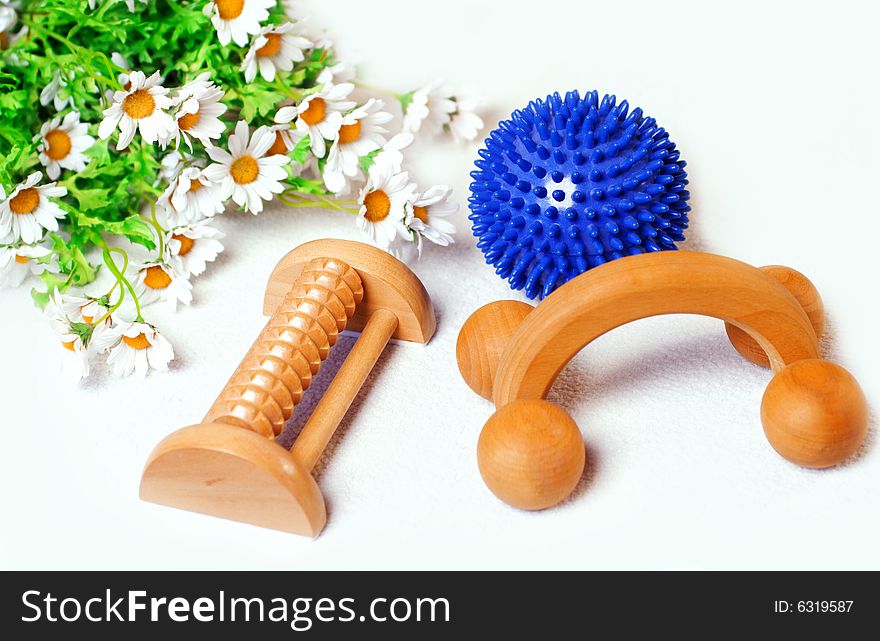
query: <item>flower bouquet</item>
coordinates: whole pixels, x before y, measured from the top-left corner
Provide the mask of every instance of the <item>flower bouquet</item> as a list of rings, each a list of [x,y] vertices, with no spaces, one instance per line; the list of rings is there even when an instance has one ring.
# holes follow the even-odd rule
[[[433,83],[413,93],[387,95],[401,103],[404,130],[391,134],[392,116],[381,96],[358,102],[354,70],[337,59],[331,43],[274,0],[0,0],[0,286],[18,286],[34,280],[33,299],[48,314],[77,378],[87,376],[93,355],[109,353],[106,361],[119,376],[165,370],[174,353],[166,338],[146,319],[145,308],[157,302],[173,307],[192,302],[192,282],[224,248],[213,218],[235,208],[256,215],[274,198],[291,207],[321,206],[350,214],[372,242],[393,253],[421,253],[424,240],[443,246],[453,242],[454,227],[447,218],[457,210],[445,185],[419,189],[403,168],[403,154],[416,132],[449,133],[458,139],[473,140],[483,125],[470,104]],[[99,269],[113,275],[107,291],[94,291]]]

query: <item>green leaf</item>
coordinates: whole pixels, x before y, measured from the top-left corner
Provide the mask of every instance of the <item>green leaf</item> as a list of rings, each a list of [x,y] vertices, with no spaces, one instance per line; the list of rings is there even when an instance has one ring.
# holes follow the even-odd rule
[[[369,170],[374,163],[376,156],[381,152],[381,148],[380,150],[376,150],[366,155],[359,158],[358,161],[360,167],[364,173],[364,174],[368,174]]]
[[[50,238],[53,244],[53,249],[58,258],[58,263],[62,272],[69,275],[70,284],[82,286],[94,280],[97,269],[90,264],[74,234],[69,242],[56,233],[51,233]],[[58,277],[49,272],[45,272],[39,276],[49,287],[50,291],[56,287],[66,288],[68,282],[59,280]]]
[[[310,179],[302,177],[296,177],[287,180],[287,183],[300,193],[315,194],[327,194],[327,190],[322,180]]]
[[[77,200],[80,210],[85,211],[89,211],[106,206],[108,201],[109,189],[77,189],[71,188],[70,192],[73,197]]]
[[[0,161],[0,182],[4,182],[9,186],[19,182],[25,178],[28,170],[38,162],[38,158],[35,152],[33,145],[21,146],[16,145],[12,148],[6,157]]]
[[[144,218],[138,215],[132,215],[117,221],[109,221],[101,218],[89,216],[82,213],[76,213],[76,222],[77,226],[103,231],[107,233],[124,236],[133,242],[141,245],[149,249],[155,249],[155,230]]]
[[[406,93],[399,96],[398,97],[404,115],[412,102],[415,91],[410,92]]]
[[[34,288],[31,291],[31,296],[34,303],[39,309],[45,309],[45,308],[49,301],[49,291],[41,291]]]
[[[46,271],[40,274],[39,278],[48,288],[44,291],[40,291],[35,288],[31,290],[31,296],[38,308],[44,309],[49,302],[52,292],[56,289],[62,290],[66,288],[66,281],[54,273]]]
[[[241,118],[249,122],[253,120],[255,115],[266,116],[277,109],[279,104],[285,100],[286,96],[282,93],[257,87],[249,87],[246,89],[242,88],[240,94],[243,105],[241,112]]]
[[[11,110],[20,110],[25,106],[27,98],[28,92],[22,90],[15,91],[0,93],[0,108]]]
[[[309,153],[310,149],[310,139],[308,135],[302,138],[297,144],[290,154],[293,162],[301,165],[304,164]]]

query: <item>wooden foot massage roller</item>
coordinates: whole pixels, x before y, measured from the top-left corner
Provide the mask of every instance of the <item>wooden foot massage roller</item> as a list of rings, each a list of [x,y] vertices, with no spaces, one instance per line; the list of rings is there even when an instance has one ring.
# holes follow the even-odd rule
[[[317,536],[326,522],[325,502],[311,471],[390,338],[426,344],[435,331],[435,319],[429,296],[419,279],[403,264],[383,251],[353,241],[319,240],[299,246],[282,259],[270,277],[264,300],[264,313],[272,316],[200,424],[184,428],[163,439],[149,457],[141,480],[140,497],[147,501],[302,535]],[[289,451],[275,441],[343,329],[360,330],[361,334]]]
[[[464,323],[457,342],[457,359],[463,379],[477,393],[495,403],[496,411],[483,428],[477,447],[478,464],[485,483],[502,500],[522,509],[544,509],[567,498],[583,474],[586,450],[578,427],[563,409],[543,399],[562,369],[583,347],[610,330],[638,319],[664,314],[701,314],[724,320],[729,339],[740,354],[759,365],[771,367],[774,373],[761,402],[761,418],[766,437],[778,453],[795,464],[817,468],[836,466],[857,451],[867,431],[868,413],[864,394],[855,379],[844,368],[820,358],[818,338],[824,329],[824,308],[815,287],[801,273],[783,266],[756,268],[732,259],[705,253],[679,251],[641,254],[617,259],[587,271],[558,288],[536,307],[517,301],[497,301],[480,308]]]

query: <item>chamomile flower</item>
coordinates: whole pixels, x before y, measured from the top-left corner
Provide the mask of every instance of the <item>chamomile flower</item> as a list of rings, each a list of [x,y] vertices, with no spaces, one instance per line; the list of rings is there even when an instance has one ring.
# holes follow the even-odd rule
[[[186,276],[176,270],[174,266],[162,260],[143,263],[138,270],[135,291],[142,307],[162,300],[171,311],[176,311],[178,303],[189,305],[192,301],[192,286]]]
[[[5,49],[6,40],[7,36],[7,32],[10,32],[17,22],[18,18],[17,12],[14,8],[7,6],[0,6],[0,49]]]
[[[176,126],[175,121],[166,111],[174,103],[168,95],[169,90],[158,83],[162,82],[158,71],[147,78],[143,72],[133,71],[130,77],[131,84],[128,90],[114,92],[112,105],[103,112],[104,118],[99,127],[99,136],[102,140],[108,138],[118,127],[121,132],[115,149],[122,150],[129,145],[137,130],[147,142],[152,144],[161,139],[165,140],[170,139]]]
[[[31,174],[23,184],[17,185],[8,198],[0,203],[0,239],[11,235],[14,242],[20,240],[26,244],[34,244],[42,238],[44,229],[56,232],[59,228],[57,219],[64,218],[66,214],[58,204],[48,199],[55,197],[61,197],[67,194],[67,189],[53,182],[38,186],[43,174],[38,171]]]
[[[92,325],[107,315],[108,308],[98,299],[88,296],[78,296],[70,293],[66,293],[58,299],[57,294],[57,289],[56,292],[54,303],[57,308],[61,310],[66,317],[76,322],[81,322]],[[107,322],[102,322],[100,326],[105,326]],[[109,321],[108,317],[105,321]]]
[[[62,168],[78,172],[84,169],[89,160],[83,152],[90,148],[96,140],[88,134],[88,124],[79,122],[79,113],[74,111],[67,114],[63,120],[57,117],[43,124],[39,136],[41,141],[38,149],[40,162],[46,169],[46,173],[50,179],[57,179],[60,175]]]
[[[57,267],[45,261],[47,256],[55,256],[51,250],[41,245],[20,245],[0,247],[0,288],[9,287],[18,287],[27,279],[32,276],[38,276],[46,271],[57,271]]]
[[[250,83],[255,79],[258,69],[262,78],[268,82],[274,81],[277,70],[292,71],[294,62],[300,62],[304,60],[304,51],[312,46],[312,41],[296,33],[296,27],[294,23],[287,22],[281,25],[264,27],[254,39],[244,59],[242,66],[246,81]]]
[[[473,100],[458,98],[455,101],[456,107],[456,111],[451,114],[448,127],[454,139],[459,143],[472,141],[477,138],[484,125],[483,120],[475,113],[479,103]]]
[[[52,80],[42,89],[39,99],[41,105],[48,106],[50,102],[53,103],[56,111],[61,111],[69,104],[73,105],[68,82],[73,80],[75,76],[73,72],[63,75],[61,71],[55,71]]]
[[[162,372],[168,371],[168,364],[174,357],[173,348],[166,338],[160,334],[156,328],[148,323],[120,321],[114,329],[114,333],[117,337],[117,341],[111,350],[107,361],[115,375],[125,377],[135,374],[139,378],[144,378],[150,369]]]
[[[203,14],[211,18],[212,23],[217,31],[220,43],[226,46],[231,40],[241,47],[247,46],[248,35],[260,33],[261,23],[267,20],[269,16],[268,10],[276,5],[276,0],[213,0],[204,7]]]
[[[310,147],[315,156],[323,158],[326,152],[325,139],[331,140],[336,137],[342,124],[344,114],[355,107],[356,103],[346,99],[355,87],[350,83],[344,83],[327,87],[305,98],[298,105],[282,107],[275,116],[275,123],[286,124],[296,119],[295,127],[301,134],[310,136]]]
[[[96,353],[101,353],[107,350],[118,338],[112,333],[113,325],[113,319],[103,301],[89,297],[85,297],[78,300],[83,303],[79,310],[79,315],[83,322],[92,326],[92,333],[87,348]]]
[[[411,132],[426,131],[430,134],[437,134],[448,129],[457,140],[474,140],[483,126],[483,121],[475,114],[476,102],[456,97],[439,83],[435,81],[413,93],[404,117],[404,129]]]
[[[345,62],[339,62],[334,65],[326,67],[319,73],[316,79],[317,84],[326,85],[345,83],[354,81],[356,77],[356,71],[353,66]]]
[[[70,317],[66,310],[68,303],[59,291],[55,289],[45,312],[49,318],[50,324],[64,350],[64,357],[61,371],[77,380],[85,378],[90,374],[88,346],[92,335],[92,328],[86,323],[80,322]]]
[[[423,193],[413,195],[411,214],[406,222],[407,226],[418,233],[418,242],[419,254],[421,250],[423,237],[440,246],[447,246],[454,241],[455,227],[447,218],[456,213],[459,208],[458,204],[448,201],[453,191],[450,187],[442,185],[432,187]]]
[[[184,157],[178,150],[172,150],[163,156],[160,162],[159,177],[169,182],[176,178],[180,172],[185,166]]]
[[[204,73],[181,89],[175,101],[179,106],[176,116],[176,128],[171,132],[171,136],[176,142],[175,147],[179,146],[181,137],[192,152],[191,138],[196,138],[207,148],[211,148],[213,144],[212,140],[220,137],[225,129],[225,124],[218,118],[228,109],[221,101],[225,92],[208,80],[210,74]]]
[[[379,246],[387,250],[392,248],[398,238],[404,238],[409,234],[404,225],[404,221],[408,218],[410,210],[410,202],[413,196],[415,185],[409,181],[407,172],[395,173],[392,167],[382,164],[374,165],[370,170],[369,180],[359,195],[360,208],[357,218],[358,227]]]
[[[165,243],[169,253],[171,262],[176,272],[192,276],[200,275],[205,271],[207,262],[213,262],[223,249],[223,244],[218,240],[223,238],[224,234],[210,226],[206,220],[195,224],[172,229],[167,235]]]
[[[346,178],[355,178],[360,171],[359,162],[361,157],[382,148],[386,141],[385,136],[389,131],[382,126],[392,120],[392,114],[382,111],[384,103],[380,100],[370,99],[367,103],[344,116],[328,155],[323,174],[325,184],[328,190],[334,193],[342,192],[346,186]]]
[[[403,132],[394,136],[383,146],[381,150],[374,159],[374,164],[382,165],[386,165],[392,168],[394,172],[400,172],[402,167],[403,159],[403,155],[402,151],[411,145],[415,137],[410,133]]]
[[[444,89],[439,81],[435,81],[413,92],[410,102],[404,115],[403,125],[405,130],[411,132],[419,132],[424,126],[429,133],[439,133],[449,121],[451,113],[455,112],[455,104],[450,93]]]
[[[17,32],[13,32],[13,27],[17,24],[18,16],[16,10],[17,4],[0,6],[0,52],[9,49],[16,42],[28,33],[28,27],[24,24]],[[28,62],[20,58],[17,54],[13,53],[7,57],[7,61],[13,65],[21,67],[27,66]]]
[[[208,154],[216,162],[204,170],[204,175],[213,182],[221,184],[220,192],[224,199],[231,197],[234,202],[254,214],[261,212],[263,208],[263,200],[269,201],[278,193],[283,191],[284,187],[279,181],[287,178],[287,172],[284,166],[291,162],[289,156],[277,154],[266,156],[275,141],[275,135],[265,126],[260,127],[250,136],[247,122],[241,120],[236,126],[235,133],[229,136],[229,151],[215,147],[208,150]]]
[[[210,217],[223,212],[225,199],[222,194],[220,185],[209,180],[204,173],[204,169],[193,166],[189,166],[180,171],[176,178],[172,179],[168,187],[156,202],[164,210],[169,226],[175,227],[194,223],[206,217]]]
[[[58,337],[62,347],[64,348],[61,367],[62,374],[76,381],[81,380],[88,377],[90,373],[89,350],[83,341],[82,336],[75,331],[72,326],[68,325],[68,329],[58,332]]]
[[[59,321],[51,323],[61,347],[61,370],[64,375],[76,381],[87,378],[90,372],[89,352],[81,334],[76,331],[73,325]]]
[[[286,124],[282,125],[277,125],[268,126],[269,131],[275,136],[275,140],[272,146],[267,152],[268,156],[277,154],[286,155],[294,149],[303,136],[297,131],[291,129],[290,125]]]

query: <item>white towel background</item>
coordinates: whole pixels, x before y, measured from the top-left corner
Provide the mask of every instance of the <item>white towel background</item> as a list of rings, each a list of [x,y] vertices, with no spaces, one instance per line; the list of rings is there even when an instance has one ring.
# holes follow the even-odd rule
[[[880,455],[875,418],[869,442],[857,459],[838,469],[814,472],[791,465],[769,448],[759,423],[759,401],[771,374],[742,360],[729,345],[719,320],[681,316],[657,318],[615,330],[584,350],[565,371],[551,393],[578,421],[589,449],[588,472],[571,501],[539,514],[514,510],[494,498],[480,480],[475,457],[476,437],[493,408],[467,388],[458,375],[453,351],[459,327],[476,307],[498,298],[520,298],[485,265],[470,236],[464,207],[475,148],[421,142],[412,154],[415,177],[422,183],[449,182],[461,203],[459,242],[449,251],[431,247],[415,269],[433,296],[440,328],[429,346],[391,345],[346,417],[317,473],[330,512],[326,531],[316,541],[141,503],[136,496],[141,467],[153,446],[173,429],[198,422],[266,320],[260,315],[262,291],[273,265],[292,246],[319,237],[359,238],[353,220],[341,213],[270,207],[258,217],[233,212],[220,219],[228,249],[195,285],[195,304],[173,316],[150,309],[149,317],[166,332],[178,352],[171,374],[115,381],[101,366],[87,382],[73,387],[57,371],[58,344],[23,290],[0,292],[0,565],[22,568],[879,568]],[[878,174],[877,5],[865,2],[823,4],[747,2],[725,7],[699,2],[482,2],[459,0],[437,3],[302,0],[300,8],[337,40],[343,57],[361,62],[364,80],[402,92],[440,75],[465,92],[487,97],[487,124],[551,90],[599,88],[642,107],[669,130],[689,164],[694,209],[688,247],[729,255],[756,265],[787,264],[808,274],[823,295],[829,318],[825,354],[848,368],[860,381],[876,413],[880,375],[877,332]]]

